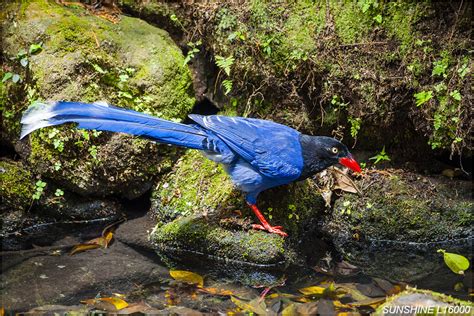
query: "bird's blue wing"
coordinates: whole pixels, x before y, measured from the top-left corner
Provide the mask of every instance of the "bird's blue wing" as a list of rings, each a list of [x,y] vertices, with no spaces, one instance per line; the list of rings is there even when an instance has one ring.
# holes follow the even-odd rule
[[[211,131],[226,143],[229,147],[261,173],[266,176],[285,183],[295,180],[300,176],[303,166],[303,161],[300,142],[299,141],[300,133],[290,127],[269,121],[256,119],[237,117],[230,117],[215,115],[208,116],[190,115],[191,119],[203,127]]]

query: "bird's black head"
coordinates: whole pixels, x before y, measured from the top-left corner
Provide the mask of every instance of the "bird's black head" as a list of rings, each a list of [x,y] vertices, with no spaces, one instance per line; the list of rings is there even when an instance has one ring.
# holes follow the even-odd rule
[[[300,140],[303,156],[303,170],[300,179],[304,179],[317,173],[335,164],[339,163],[347,167],[356,172],[362,172],[358,164],[354,159],[345,145],[337,140],[329,137],[321,136],[312,136],[301,134]]]

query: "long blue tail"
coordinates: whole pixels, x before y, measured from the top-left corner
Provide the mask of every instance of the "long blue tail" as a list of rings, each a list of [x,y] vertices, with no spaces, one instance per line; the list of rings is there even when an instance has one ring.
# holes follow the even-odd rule
[[[145,114],[134,111],[108,105],[104,103],[98,103],[90,104],[78,102],[67,102],[62,101],[53,103],[35,103],[25,112],[21,120],[22,126],[21,138],[23,138],[32,132],[43,127],[59,125],[70,122],[78,123],[78,128],[117,132],[121,132],[154,139],[158,142],[191,148],[204,150],[208,149],[206,144],[208,136],[202,129],[193,126],[169,121]]]

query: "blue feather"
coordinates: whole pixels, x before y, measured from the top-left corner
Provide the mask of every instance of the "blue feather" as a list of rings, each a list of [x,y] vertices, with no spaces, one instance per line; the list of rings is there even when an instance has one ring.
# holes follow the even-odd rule
[[[301,134],[292,128],[269,121],[237,117],[189,115],[191,119],[197,123],[188,125],[169,121],[135,111],[98,103],[90,104],[78,102],[62,102],[48,103],[36,103],[25,112],[21,121],[23,125],[21,138],[42,127],[59,125],[70,122],[77,123],[79,128],[128,133],[134,135],[153,139],[158,142],[201,150],[205,156],[214,161],[224,164],[224,168],[230,175],[233,181],[239,189],[247,193],[247,201],[254,204],[259,193],[264,190],[276,186],[294,181],[300,176],[303,168],[303,160],[299,138]]]

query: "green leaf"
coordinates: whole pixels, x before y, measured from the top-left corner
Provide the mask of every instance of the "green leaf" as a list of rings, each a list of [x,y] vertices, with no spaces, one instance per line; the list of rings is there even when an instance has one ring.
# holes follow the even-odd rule
[[[95,64],[92,64],[93,67],[95,71],[99,72],[97,73],[105,74],[106,72],[106,71],[102,69],[99,65]]]
[[[227,79],[223,81],[222,84],[225,89],[224,93],[226,94],[224,95],[228,95],[232,89],[233,85],[233,82],[230,80]]]
[[[447,252],[442,249],[440,249],[436,252],[444,254],[443,255],[443,257],[446,264],[454,273],[459,274],[464,274],[464,271],[468,269],[470,265],[469,260],[465,257],[461,255]]]
[[[373,18],[377,23],[381,24],[382,22],[382,15],[379,14],[377,15]]]
[[[418,107],[430,100],[433,96],[433,92],[431,90],[429,91],[422,91],[418,93],[414,94],[415,99],[416,101],[416,106]]]
[[[231,68],[234,62],[234,56],[224,57],[217,55],[216,56],[216,60],[215,62],[218,67],[224,71],[227,75],[228,76],[230,76]]]
[[[55,196],[59,197],[64,195],[64,191],[58,188],[57,190],[56,188],[55,195]]]
[[[454,90],[454,91],[450,93],[450,96],[457,101],[461,101],[462,97],[459,91],[458,90]]]
[[[5,73],[3,77],[2,82],[5,82],[13,77],[13,73],[9,72]]]
[[[42,42],[38,44],[31,44],[29,49],[29,53],[32,55],[37,53],[41,51],[43,49],[42,47],[43,43]]]
[[[445,58],[441,59],[443,60],[436,61],[433,63],[434,65],[432,72],[432,76],[441,76],[446,77],[446,71],[448,67],[448,60]]]

